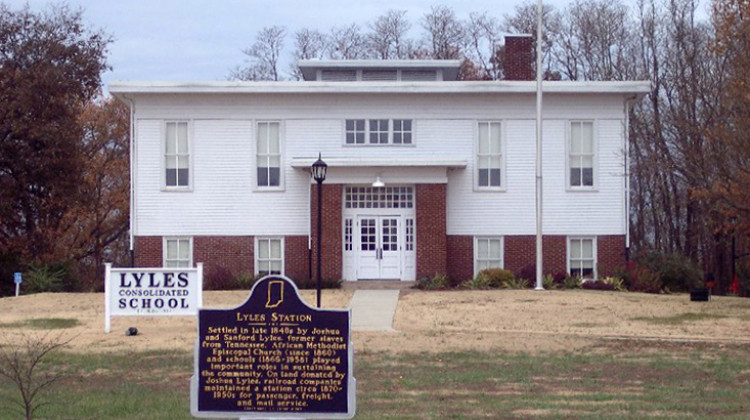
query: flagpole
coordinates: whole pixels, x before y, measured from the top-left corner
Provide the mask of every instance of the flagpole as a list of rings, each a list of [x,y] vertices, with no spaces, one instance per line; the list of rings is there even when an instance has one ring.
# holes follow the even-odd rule
[[[542,187],[542,181],[543,177],[542,172],[542,17],[543,9],[542,0],[538,0],[537,13],[536,59],[536,84],[537,88],[536,93],[536,283],[535,290],[544,290],[543,283],[543,255],[542,204],[543,200]]]

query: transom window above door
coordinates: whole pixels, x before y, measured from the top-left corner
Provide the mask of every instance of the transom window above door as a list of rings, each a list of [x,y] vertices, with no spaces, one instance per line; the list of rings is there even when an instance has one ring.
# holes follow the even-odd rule
[[[345,122],[345,143],[348,145],[411,145],[413,142],[413,123],[411,119],[347,119]]]
[[[354,209],[378,209],[401,208],[414,208],[414,194],[413,187],[402,186],[396,187],[384,187],[380,188],[368,187],[347,187],[345,190],[345,208]]]

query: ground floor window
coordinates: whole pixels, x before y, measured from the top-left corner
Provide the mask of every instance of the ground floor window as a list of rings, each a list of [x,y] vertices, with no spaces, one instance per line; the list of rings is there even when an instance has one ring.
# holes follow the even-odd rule
[[[168,268],[181,267],[192,267],[192,239],[188,237],[165,237],[163,244],[163,266]]]
[[[474,237],[474,273],[477,274],[484,269],[493,268],[503,268],[503,242],[502,237]]]
[[[283,238],[256,238],[255,251],[255,273],[259,275],[279,274],[280,275],[284,273],[284,267]]]
[[[592,279],[596,278],[596,240],[592,237],[572,237],[568,239],[568,271],[571,276],[577,276],[586,279]]]

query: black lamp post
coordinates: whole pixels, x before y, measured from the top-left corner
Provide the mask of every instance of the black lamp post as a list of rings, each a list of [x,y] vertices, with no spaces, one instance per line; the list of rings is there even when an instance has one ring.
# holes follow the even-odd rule
[[[311,175],[317,183],[317,238],[317,265],[316,269],[317,275],[317,307],[321,308],[321,289],[322,285],[321,270],[321,260],[322,216],[322,184],[326,177],[327,165],[324,161],[322,161],[320,153],[317,161],[312,164],[311,171]]]

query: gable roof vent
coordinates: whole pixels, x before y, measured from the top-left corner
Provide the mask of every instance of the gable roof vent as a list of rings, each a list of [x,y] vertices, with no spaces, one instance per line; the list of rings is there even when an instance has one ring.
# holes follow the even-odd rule
[[[394,70],[362,70],[362,81],[397,81],[397,72]]]
[[[357,79],[356,70],[321,70],[321,81],[356,81]]]

